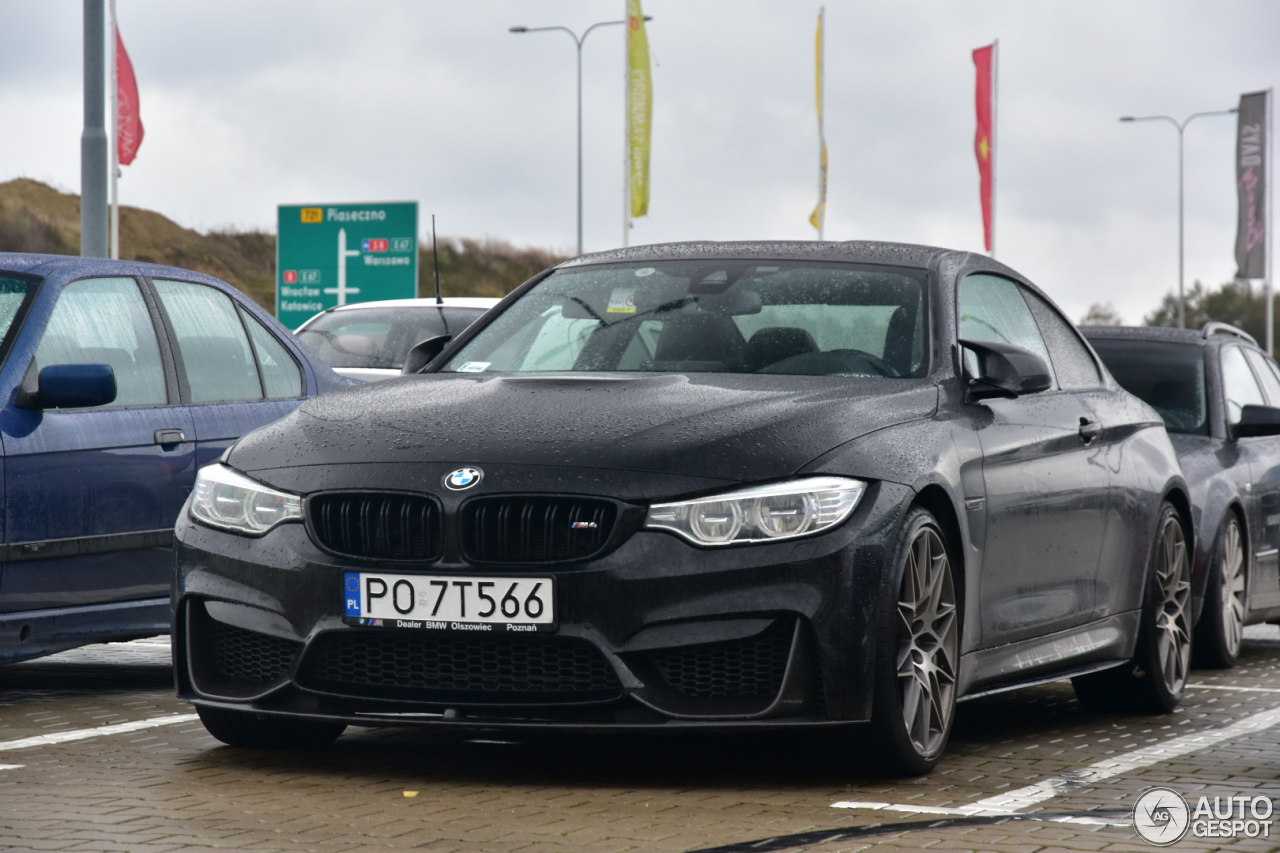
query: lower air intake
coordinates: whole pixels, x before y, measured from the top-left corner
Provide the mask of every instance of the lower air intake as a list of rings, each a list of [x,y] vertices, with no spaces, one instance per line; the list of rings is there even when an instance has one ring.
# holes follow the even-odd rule
[[[247,630],[210,619],[208,623],[212,629],[216,667],[219,674],[228,678],[257,683],[269,683],[285,677],[301,644]]]
[[[597,648],[586,640],[567,637],[517,636],[436,636],[388,631],[338,631],[318,637],[304,667],[307,687],[349,695],[424,701],[520,702],[580,702],[614,698],[620,691],[620,684],[612,667]]]
[[[779,694],[786,671],[794,632],[794,622],[782,619],[777,625],[756,636],[743,640],[710,645],[663,650],[651,653],[651,660],[669,685],[684,694],[696,698],[769,698]]]

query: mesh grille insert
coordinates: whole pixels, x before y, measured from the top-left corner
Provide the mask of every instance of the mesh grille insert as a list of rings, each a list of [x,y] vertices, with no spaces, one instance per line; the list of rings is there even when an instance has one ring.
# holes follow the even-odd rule
[[[765,698],[776,696],[781,688],[791,650],[794,622],[785,621],[756,636],[743,640],[711,645],[656,651],[650,656],[666,682],[674,688],[689,696],[699,698]]]
[[[426,636],[406,633],[377,631],[371,632],[337,632],[319,637],[307,668],[309,679],[336,686],[365,686],[395,693],[411,690],[419,694],[430,691],[505,694],[551,694],[616,691],[621,687],[615,673],[599,650],[587,641],[575,638],[527,636]]]
[[[301,644],[247,630],[211,619],[217,671],[222,675],[231,678],[260,683],[275,681],[286,675]]]
[[[355,493],[323,493],[309,499],[308,510],[313,534],[319,544],[334,552],[369,559],[430,561],[440,557],[442,541],[440,508],[434,499],[423,495],[395,493]]]
[[[503,563],[535,563],[585,559],[599,552],[609,539],[617,514],[616,506],[609,501],[587,498],[513,496],[474,499],[462,508],[460,524],[462,546],[469,559],[480,562]]]

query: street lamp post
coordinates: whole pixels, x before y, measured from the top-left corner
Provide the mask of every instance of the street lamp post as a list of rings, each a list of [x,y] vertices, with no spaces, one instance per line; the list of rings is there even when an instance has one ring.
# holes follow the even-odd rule
[[[1185,328],[1184,258],[1184,172],[1183,137],[1186,126],[1193,120],[1201,117],[1227,115],[1236,113],[1237,109],[1233,108],[1228,110],[1200,112],[1191,115],[1181,122],[1167,115],[1145,116],[1125,116],[1120,118],[1120,122],[1167,121],[1178,130],[1178,276],[1179,280],[1178,297],[1178,328]]]
[[[577,52],[577,255],[583,254],[583,138],[582,105],[582,48],[586,38],[597,27],[626,24],[626,21],[619,20],[594,23],[579,36],[567,27],[561,26],[537,27],[514,26],[509,28],[510,32],[518,34],[559,30],[565,32],[574,40]]]

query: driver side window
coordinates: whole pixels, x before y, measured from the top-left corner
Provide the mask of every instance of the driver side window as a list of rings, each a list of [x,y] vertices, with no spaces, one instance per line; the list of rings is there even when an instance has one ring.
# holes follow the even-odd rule
[[[85,279],[68,284],[61,292],[35,354],[35,371],[51,365],[74,364],[108,364],[114,372],[118,391],[112,407],[162,406],[168,402],[159,346],[150,314],[135,279],[126,277]]]
[[[963,340],[1009,344],[1036,354],[1052,372],[1052,364],[1039,329],[1018,285],[1012,281],[995,275],[979,273],[968,276],[962,281],[958,309],[959,322],[958,337]],[[977,375],[977,363],[974,354],[965,350],[965,367],[973,377]]]

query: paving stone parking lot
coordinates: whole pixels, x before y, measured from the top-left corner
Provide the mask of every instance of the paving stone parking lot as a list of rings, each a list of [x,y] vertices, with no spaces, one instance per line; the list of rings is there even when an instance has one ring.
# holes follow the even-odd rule
[[[332,748],[310,753],[241,750],[215,742],[173,695],[166,638],[84,648],[0,670],[0,847],[25,850],[144,851],[188,850],[331,851],[397,850],[526,852],[719,851],[908,849],[1008,851],[1133,851],[1157,849],[1140,839],[1128,820],[1136,797],[1150,786],[1168,786],[1195,803],[1198,796],[1280,796],[1280,628],[1250,628],[1239,668],[1228,672],[1197,671],[1181,708],[1165,718],[1094,714],[1081,709],[1066,682],[1019,690],[963,704],[949,753],[932,775],[913,780],[879,780],[863,766],[834,766],[825,759],[821,741],[802,737],[620,737],[477,743],[406,730],[349,730]],[[1175,849],[1280,850],[1279,838],[1187,839]],[[889,808],[835,808],[834,803],[882,803]],[[1021,807],[991,805],[1016,799]]]

